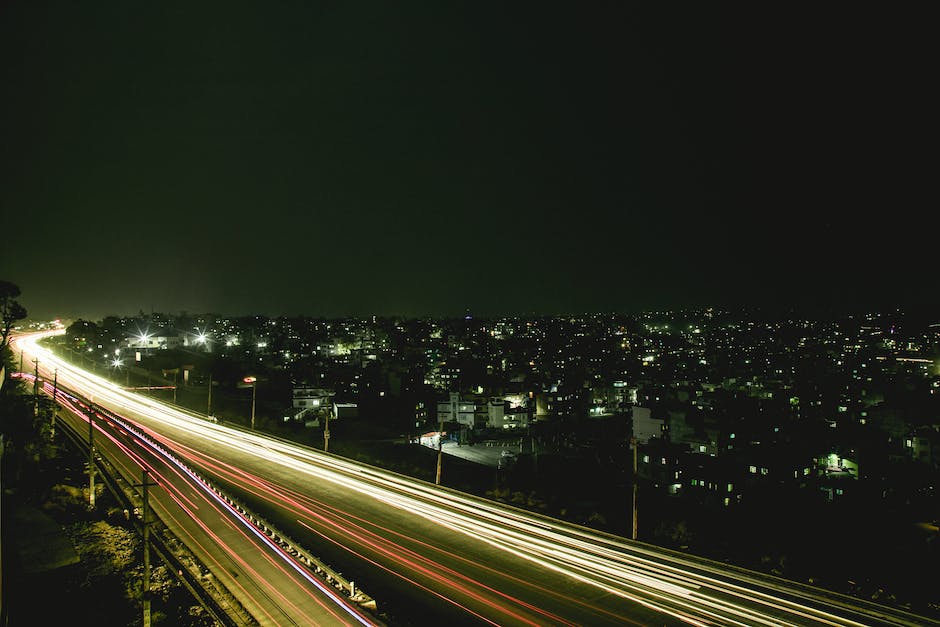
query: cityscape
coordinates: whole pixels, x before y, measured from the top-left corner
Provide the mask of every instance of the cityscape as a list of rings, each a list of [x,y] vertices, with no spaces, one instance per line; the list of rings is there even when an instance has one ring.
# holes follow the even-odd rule
[[[891,606],[934,621],[940,613],[929,567],[937,555],[940,430],[940,322],[904,311],[850,313],[824,318],[707,308],[613,315],[477,318],[468,310],[462,318],[315,318],[153,313],[75,321],[17,322],[14,334],[58,329],[45,343],[59,358],[138,394],[189,410],[206,421],[269,434],[420,479],[602,531]],[[396,600],[384,599],[390,624],[421,622],[410,613],[395,614]]]
[[[931,158],[936,143],[932,16],[918,7],[643,5],[587,2],[477,3],[162,2],[150,5],[41,0],[0,4],[0,212],[4,236],[0,251],[0,625],[176,626],[329,625],[939,626],[940,318]]]

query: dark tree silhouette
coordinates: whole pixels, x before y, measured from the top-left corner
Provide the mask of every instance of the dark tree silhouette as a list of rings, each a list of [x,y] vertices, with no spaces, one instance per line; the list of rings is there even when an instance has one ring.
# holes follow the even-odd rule
[[[2,342],[1,346],[5,347],[9,339],[10,330],[15,322],[26,317],[27,311],[16,299],[21,293],[20,288],[15,284],[4,280],[0,280],[0,319],[2,319]]]

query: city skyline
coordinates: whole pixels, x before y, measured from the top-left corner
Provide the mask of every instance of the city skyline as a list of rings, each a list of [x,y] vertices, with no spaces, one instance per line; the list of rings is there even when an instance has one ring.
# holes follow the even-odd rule
[[[715,306],[933,306],[940,304],[929,279],[932,244],[924,216],[927,181],[921,146],[927,145],[926,42],[914,17],[823,12],[808,15],[688,8],[680,12],[566,5],[331,8],[257,8],[228,2],[224,12],[182,5],[134,9],[101,5],[93,12],[64,3],[3,7],[0,77],[10,88],[0,108],[4,181],[0,201],[8,229],[0,275],[20,286],[31,317],[87,317],[155,311],[212,311],[230,315],[421,316],[556,314]]]

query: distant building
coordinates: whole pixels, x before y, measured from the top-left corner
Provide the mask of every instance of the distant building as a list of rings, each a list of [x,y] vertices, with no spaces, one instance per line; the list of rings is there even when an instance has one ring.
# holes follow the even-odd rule
[[[438,402],[438,417],[439,421],[445,423],[452,422],[471,427],[476,426],[476,405],[473,399],[464,399],[458,392],[451,392],[447,401]]]
[[[856,489],[859,477],[859,468],[856,461],[836,453],[830,453],[816,458],[818,478],[818,487],[826,496],[827,500],[832,501],[838,500]]]
[[[355,403],[333,403],[333,414],[331,418],[336,419],[353,418],[358,417],[358,405]]]
[[[914,430],[904,438],[904,445],[905,449],[913,460],[917,462],[933,466],[937,466],[940,461],[940,434],[936,431],[928,427],[922,427]]]
[[[331,402],[334,395],[332,391],[319,388],[304,386],[295,386],[292,391],[292,418],[295,420],[302,420],[310,414],[318,414],[331,409]]]
[[[664,432],[665,422],[662,418],[653,418],[651,409],[644,407],[632,407],[633,436],[641,443],[647,443],[654,438],[661,438]]]
[[[495,429],[514,429],[527,427],[529,423],[528,416],[528,411],[524,406],[506,407],[506,403],[500,399],[491,399],[487,404],[488,414],[487,427]]]
[[[737,460],[726,457],[717,457],[707,454],[693,452],[685,455],[681,462],[682,468],[680,475],[682,492],[693,496],[703,503],[726,506],[730,506],[741,502],[744,480]]]
[[[683,410],[669,410],[667,413],[666,428],[670,441],[674,443],[683,443],[690,444],[699,442],[695,439],[696,431],[694,426],[689,423],[687,412]]]
[[[762,489],[774,486],[802,486],[813,477],[815,467],[820,460],[814,460],[811,454],[805,452],[798,447],[777,445],[760,445],[754,444],[737,451],[735,457],[743,472],[745,488]]]
[[[133,351],[147,352],[155,350],[175,349],[183,346],[183,339],[178,333],[171,331],[161,330],[154,333],[145,333],[127,338],[127,347]]]
[[[537,393],[535,397],[536,403],[536,418],[548,418],[557,416],[566,417],[587,417],[589,413],[589,398],[590,390],[560,385],[553,385],[550,390]]]
[[[649,443],[639,447],[638,476],[648,480],[657,488],[667,488],[667,492],[672,495],[679,494],[682,484],[680,460],[687,452],[687,446],[673,444],[661,439],[652,439]]]

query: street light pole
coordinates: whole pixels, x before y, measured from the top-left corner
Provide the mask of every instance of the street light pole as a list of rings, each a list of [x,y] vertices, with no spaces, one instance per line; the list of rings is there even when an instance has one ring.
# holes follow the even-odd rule
[[[142,592],[143,627],[150,627],[151,623],[150,557],[149,544],[149,512],[148,473],[147,469],[143,469],[142,478],[143,478],[142,485],[143,494],[142,501],[142,516],[143,548],[144,566]]]
[[[38,357],[34,358],[33,362],[35,366],[34,377],[34,416],[38,416],[39,383],[38,368],[39,361]]]
[[[329,442],[330,437],[329,424],[330,417],[328,411],[325,415],[324,443],[324,452],[328,452]]]
[[[55,368],[54,373],[53,400],[52,408],[51,427],[51,438],[55,438],[55,427],[56,415],[58,406],[57,397],[57,368]]]
[[[138,485],[142,488],[142,509],[141,513],[143,540],[143,559],[144,563],[142,589],[143,627],[151,627],[151,587],[150,548],[149,529],[150,525],[149,514],[149,487],[159,485],[149,481],[149,471],[145,468],[142,472],[142,483]]]
[[[89,436],[88,435],[89,453],[88,463],[89,481],[89,509],[94,509],[95,505],[95,465],[94,442],[93,434],[94,430],[94,407],[90,406],[88,412]]]
[[[438,451],[435,483],[440,486],[442,469],[442,456],[443,434],[443,417],[441,417],[439,422],[438,443]]]
[[[637,440],[635,437],[631,437],[631,442],[633,457],[633,470],[632,493],[632,539],[636,540],[638,535],[637,510]]]
[[[256,386],[257,378],[254,376],[247,376],[249,377],[244,377],[243,381],[246,383],[250,383],[252,388],[251,416],[251,429],[254,430],[255,428],[255,418],[256,396]]]

